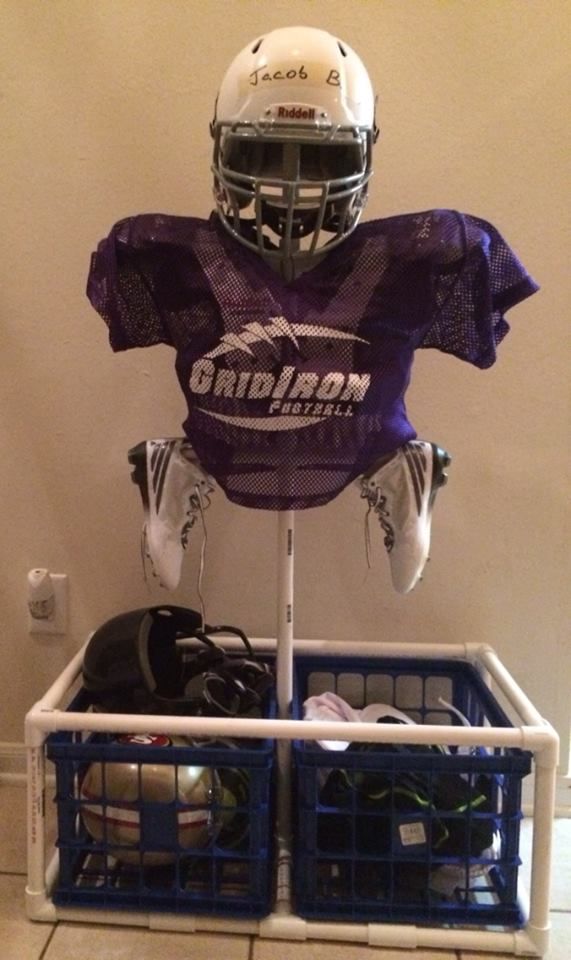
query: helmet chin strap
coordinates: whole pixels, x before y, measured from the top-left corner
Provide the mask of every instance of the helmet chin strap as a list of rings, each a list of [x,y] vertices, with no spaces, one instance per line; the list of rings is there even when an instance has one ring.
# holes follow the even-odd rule
[[[266,260],[281,276],[286,282],[290,282],[308,270],[314,267],[325,255],[325,251],[320,255],[307,255],[307,257],[296,257],[295,260],[293,256],[278,259],[276,258]]]
[[[281,276],[284,281],[288,282],[292,281],[303,272],[303,265],[291,257],[277,261],[277,265]]]

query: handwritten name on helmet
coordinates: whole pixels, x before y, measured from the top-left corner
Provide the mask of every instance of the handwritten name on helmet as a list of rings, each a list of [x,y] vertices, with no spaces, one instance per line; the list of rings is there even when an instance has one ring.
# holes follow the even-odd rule
[[[260,83],[265,83],[283,80],[305,80],[312,79],[316,82],[324,82],[331,86],[341,86],[341,75],[339,70],[333,69],[319,71],[323,75],[316,77],[310,76],[309,68],[302,64],[298,67],[281,68],[274,70],[265,66],[255,69],[249,74],[248,78],[250,86],[256,86]]]

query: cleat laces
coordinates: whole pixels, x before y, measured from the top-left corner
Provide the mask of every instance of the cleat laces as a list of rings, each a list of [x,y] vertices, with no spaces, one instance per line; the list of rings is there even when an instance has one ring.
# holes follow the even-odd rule
[[[395,531],[393,526],[390,521],[390,512],[387,507],[387,498],[378,487],[371,489],[368,481],[364,477],[362,480],[362,498],[366,499],[368,504],[368,508],[365,518],[365,541],[367,565],[371,569],[371,545],[370,522],[371,511],[376,514],[384,534],[384,546],[389,554],[395,546]]]

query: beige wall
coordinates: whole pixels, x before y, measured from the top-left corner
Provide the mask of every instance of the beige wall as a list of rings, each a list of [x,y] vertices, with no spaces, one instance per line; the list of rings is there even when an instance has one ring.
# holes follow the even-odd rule
[[[95,625],[119,611],[169,598],[196,607],[196,542],[186,563],[183,586],[174,596],[143,582],[139,554],[140,504],[125,461],[128,448],[144,437],[179,434],[185,412],[167,347],[112,356],[103,324],[83,296],[90,252],[117,219],[143,210],[206,216],[210,209],[209,126],[217,83],[234,53],[253,36],[275,26],[305,22],[340,33],[364,58],[380,98],[381,126],[368,218],[444,205],[477,214],[495,223],[542,285],[542,292],[512,312],[512,329],[496,367],[484,373],[434,351],[419,354],[407,405],[419,433],[445,444],[455,456],[448,487],[436,504],[431,563],[423,584],[408,598],[393,594],[379,532],[373,569],[365,567],[363,503],[352,488],[327,507],[297,515],[296,634],[341,639],[397,640],[490,641],[545,715],[566,730],[569,710],[568,408],[569,217],[567,47],[570,8],[565,0],[393,0],[260,2],[256,0],[3,0],[0,10],[1,410],[0,589],[3,635],[0,686],[0,741],[20,740],[23,715]],[[256,635],[275,632],[275,516],[230,506],[219,492],[211,507],[205,589],[210,619],[233,621]],[[70,576],[70,626],[68,636],[46,640],[27,634],[25,574],[38,564]]]

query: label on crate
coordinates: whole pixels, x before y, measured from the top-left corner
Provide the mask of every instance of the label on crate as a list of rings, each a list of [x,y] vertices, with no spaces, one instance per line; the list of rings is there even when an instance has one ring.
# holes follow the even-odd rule
[[[413,822],[401,823],[398,828],[401,843],[403,847],[425,845],[427,841],[425,826],[423,821]]]

